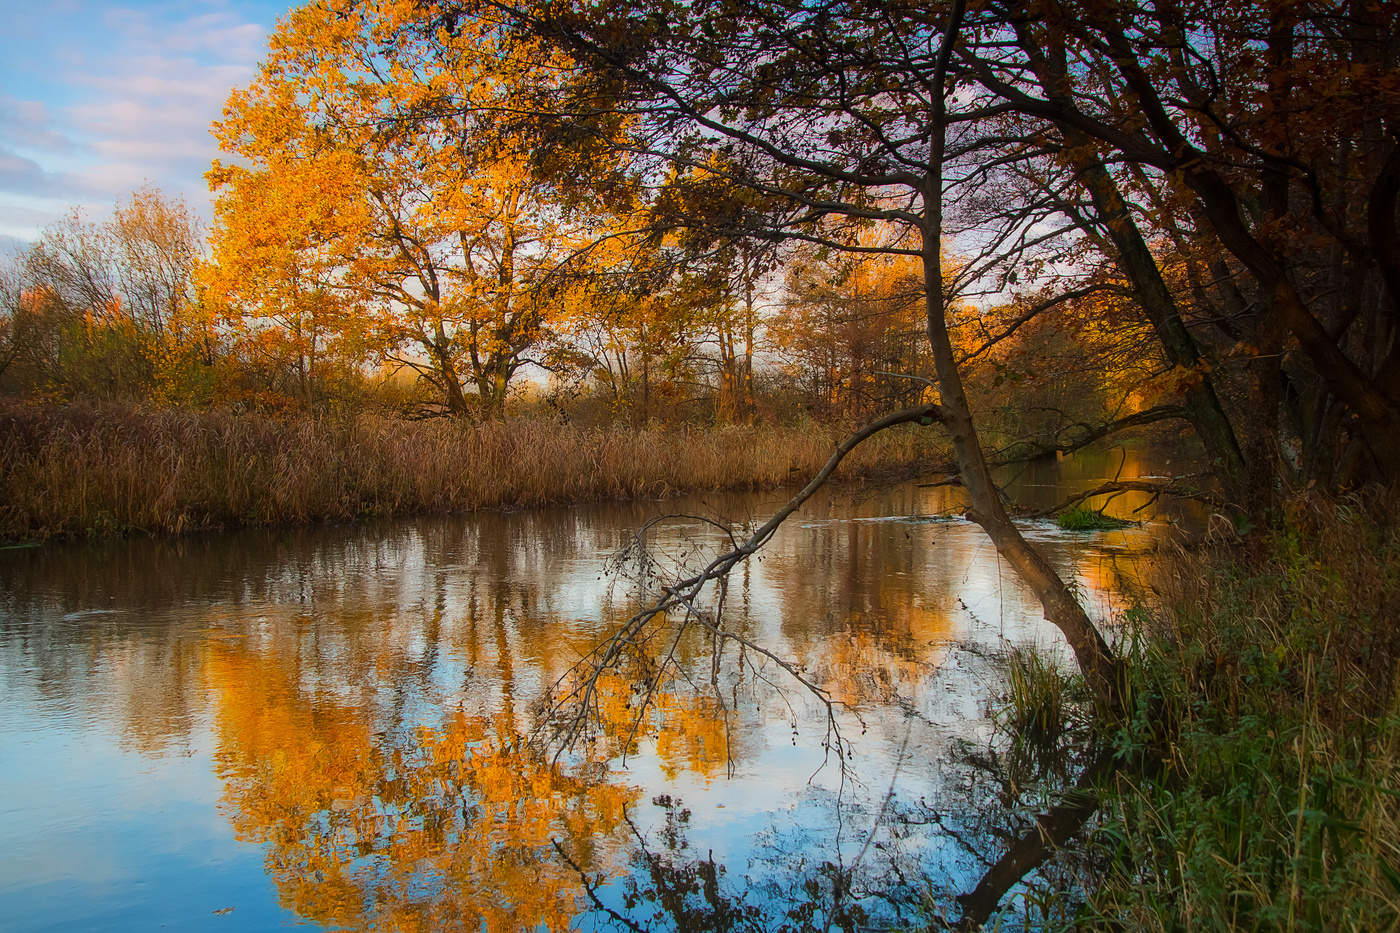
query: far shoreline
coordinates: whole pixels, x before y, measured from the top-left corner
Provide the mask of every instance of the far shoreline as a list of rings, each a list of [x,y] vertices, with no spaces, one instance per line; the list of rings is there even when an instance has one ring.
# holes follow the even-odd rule
[[[804,482],[818,470],[848,429],[845,425],[809,421],[791,425],[582,426],[538,417],[476,423],[453,419],[413,420],[387,415],[273,418],[257,414],[109,405],[25,405],[0,408],[0,486],[8,491],[0,511],[0,547],[26,549],[54,542],[173,536],[249,528],[290,528],[360,524],[371,518],[400,519],[610,502],[661,501],[690,493],[780,489]],[[833,481],[894,483],[946,469],[948,456],[937,434],[913,425],[876,436],[849,455]]]

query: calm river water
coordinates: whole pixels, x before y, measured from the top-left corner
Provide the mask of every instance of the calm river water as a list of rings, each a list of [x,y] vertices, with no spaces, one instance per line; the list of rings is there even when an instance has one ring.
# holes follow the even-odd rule
[[[607,562],[646,520],[666,511],[761,522],[788,494],[718,495],[341,528],[232,534],[0,552],[0,908],[6,929],[258,929],[290,925],[421,930],[760,928],[792,930],[907,921],[923,890],[969,890],[982,866],[953,836],[959,813],[927,819],[963,780],[954,746],[990,740],[987,697],[999,688],[994,655],[1010,643],[1057,647],[1060,641],[976,526],[938,516],[955,508],[955,492],[908,485],[822,494],[791,519],[757,560],[738,570],[728,589],[726,624],[796,664],[836,700],[850,767],[828,755],[823,705],[770,662],[730,649],[715,671],[707,639],[689,636],[674,648],[682,672],[640,717],[633,682],[621,673],[602,677],[593,739],[555,760],[530,743],[532,716],[552,683],[632,609],[636,588]],[[1063,532],[1046,522],[1027,525],[1100,619],[1112,617],[1160,525],[1094,534]],[[1022,500],[1046,503],[1119,471],[1120,451],[1027,469],[1014,482]],[[719,549],[720,531],[692,518],[662,524],[652,538],[663,568]],[[1152,473],[1129,452],[1121,476]]]

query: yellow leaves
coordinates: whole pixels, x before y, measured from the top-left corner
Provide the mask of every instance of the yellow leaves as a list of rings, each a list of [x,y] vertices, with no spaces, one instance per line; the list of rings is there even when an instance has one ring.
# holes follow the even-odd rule
[[[886,705],[901,696],[911,695],[931,669],[936,668],[942,651],[935,649],[931,656],[910,657],[896,648],[903,640],[883,638],[866,629],[853,626],[845,631],[828,636],[812,653],[811,672],[830,692],[833,699],[856,708]],[[897,611],[882,613],[881,624],[916,635],[914,643],[925,644],[951,639],[953,626],[944,613],[926,610],[914,603],[908,603]]]
[[[213,264],[206,280],[232,315],[265,322],[301,342],[295,331],[306,318],[345,348],[353,346],[387,355],[421,354],[443,386],[457,386],[465,374],[486,393],[502,393],[525,353],[552,331],[561,303],[549,300],[539,282],[584,239],[579,229],[568,229],[531,175],[529,162],[487,116],[544,76],[536,67],[501,60],[491,28],[467,19],[444,43],[424,34],[424,8],[406,0],[334,1],[297,9],[280,24],[257,81],[232,95],[215,133],[223,148],[247,161],[246,168],[215,163],[207,177],[219,195]]]
[[[363,225],[361,162],[354,153],[330,150],[305,158],[275,157],[262,168],[229,167],[217,163],[210,176],[219,191],[211,261],[200,268],[199,281],[225,321],[238,330],[253,333],[253,338],[271,356],[300,358],[326,351],[325,341],[344,331],[346,323],[354,320],[358,301],[337,288],[343,266],[336,232]]]
[[[369,708],[314,687],[299,668],[295,648],[273,642],[258,648],[240,644],[214,646],[206,664],[206,679],[215,698],[218,772],[225,785],[224,806],[241,837],[267,845],[267,867],[287,906],[308,918],[336,926],[507,931],[541,928],[564,930],[583,902],[577,874],[554,855],[552,841],[557,838],[596,872],[610,867],[598,844],[621,827],[625,807],[636,800],[635,788],[586,778],[537,755],[504,715],[493,717],[457,710],[389,741]]]

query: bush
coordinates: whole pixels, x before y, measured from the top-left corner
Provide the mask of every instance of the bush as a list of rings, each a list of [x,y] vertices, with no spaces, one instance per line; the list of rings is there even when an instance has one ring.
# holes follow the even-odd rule
[[[1221,544],[1167,561],[1158,584],[1163,609],[1145,624],[1131,666],[1136,715],[1118,737],[1129,758],[1159,762],[1144,773],[1122,772],[1105,796],[1103,819],[1090,847],[1105,867],[1083,922],[1130,929],[1395,929],[1400,923],[1400,700],[1396,690],[1400,650],[1400,531],[1395,495],[1373,492],[1336,501],[1308,497],[1292,502],[1279,526],[1247,543]]]

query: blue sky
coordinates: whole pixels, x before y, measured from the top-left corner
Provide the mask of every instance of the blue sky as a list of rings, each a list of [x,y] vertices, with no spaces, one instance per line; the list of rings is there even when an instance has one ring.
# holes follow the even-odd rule
[[[187,0],[183,2],[104,2],[100,0],[0,0],[0,241],[33,239],[46,224],[77,207],[96,218],[145,182],[184,199],[208,217],[208,194],[202,175],[217,152],[208,125],[218,117],[230,89],[250,82],[278,17],[291,7],[288,0]]]

